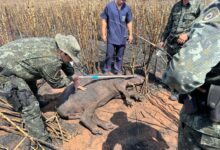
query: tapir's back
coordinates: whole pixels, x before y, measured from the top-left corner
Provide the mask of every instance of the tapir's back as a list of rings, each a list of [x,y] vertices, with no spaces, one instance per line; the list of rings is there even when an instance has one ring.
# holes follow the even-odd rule
[[[68,86],[62,95],[60,97],[60,101],[62,101],[59,107],[58,106],[58,110],[65,111],[72,111],[79,110],[79,106],[81,111],[82,110],[83,110],[92,104],[97,103],[103,100],[110,99],[114,98],[119,92],[118,91],[115,87],[114,84],[119,84],[123,82],[125,80],[123,79],[110,79],[106,80],[93,80],[83,85],[86,89],[85,91],[81,90],[76,91],[74,94],[71,94],[71,91],[74,91],[74,86],[72,85]],[[69,94],[69,98],[68,96]]]

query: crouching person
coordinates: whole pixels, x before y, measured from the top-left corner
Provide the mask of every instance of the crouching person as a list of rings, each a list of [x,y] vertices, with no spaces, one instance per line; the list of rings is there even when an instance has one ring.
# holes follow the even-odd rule
[[[76,84],[78,84],[78,76],[67,76],[61,73],[64,64],[68,64],[70,61],[79,62],[78,55],[80,51],[80,47],[77,41],[74,37],[70,35],[66,36],[60,34],[56,34],[55,38],[40,37],[32,38],[28,38],[16,40],[0,47],[0,95],[7,98],[10,103],[11,103],[15,110],[20,112],[23,120],[25,124],[25,127],[30,135],[36,138],[49,142],[51,141],[45,128],[45,126],[41,117],[41,113],[37,96],[36,80],[43,78],[52,88],[54,88],[61,90],[63,89],[73,81]]]

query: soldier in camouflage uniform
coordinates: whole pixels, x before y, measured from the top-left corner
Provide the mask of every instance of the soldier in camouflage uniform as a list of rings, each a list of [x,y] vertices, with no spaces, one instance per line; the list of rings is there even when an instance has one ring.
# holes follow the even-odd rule
[[[168,64],[170,61],[172,56],[176,54],[180,49],[185,42],[187,41],[190,36],[190,28],[193,21],[199,16],[202,9],[203,9],[203,5],[202,0],[182,0],[178,2],[173,6],[173,7],[163,34],[162,35],[160,45],[161,47],[166,49],[168,53],[167,60],[168,58]],[[171,91],[171,94],[170,99],[175,101],[178,97],[178,95],[175,91]]]
[[[181,47],[188,39],[190,35],[189,34],[190,28],[193,21],[199,16],[203,6],[202,0],[181,0],[174,5],[171,11],[171,13],[169,17],[168,22],[162,35],[161,40],[160,46],[162,47],[166,46],[167,52],[172,56],[178,52]],[[170,57],[168,57],[168,62],[170,61]],[[165,42],[166,44],[166,45],[164,44]]]
[[[191,37],[173,58],[163,76],[163,81],[171,88],[176,90],[182,94],[179,100],[184,104],[180,114],[179,134],[178,141],[178,149],[181,150],[220,150],[220,102],[219,90],[220,80],[220,0],[215,0],[204,9],[201,14],[192,25],[191,33]],[[213,87],[218,87],[217,90],[213,91]],[[218,112],[213,115],[214,110]],[[216,102],[212,100],[216,98]]]
[[[29,38],[16,40],[0,47],[0,95],[6,97],[13,106],[15,110],[20,111],[26,128],[30,135],[39,139],[48,140],[48,135],[41,117],[41,114],[39,104],[35,95],[36,93],[36,80],[43,78],[51,87],[56,88],[62,88],[66,86],[72,82],[70,81],[78,82],[78,78],[73,76],[67,76],[60,72],[64,64],[68,64],[70,61],[79,62],[78,55],[80,51],[80,47],[76,39],[72,35],[66,36],[58,34],[53,38],[40,37],[34,38]],[[69,70],[68,75],[72,74],[71,69],[66,69]]]

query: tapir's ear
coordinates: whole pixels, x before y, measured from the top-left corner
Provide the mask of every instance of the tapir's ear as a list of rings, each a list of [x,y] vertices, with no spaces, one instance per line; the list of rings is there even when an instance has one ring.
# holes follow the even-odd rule
[[[133,83],[129,81],[127,81],[127,86],[134,86],[134,83]]]

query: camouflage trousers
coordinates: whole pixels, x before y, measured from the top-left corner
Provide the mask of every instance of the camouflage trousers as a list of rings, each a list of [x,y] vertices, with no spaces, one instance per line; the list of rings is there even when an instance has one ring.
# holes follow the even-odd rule
[[[49,139],[48,132],[46,131],[44,123],[42,119],[39,104],[36,98],[33,94],[26,82],[22,79],[14,76],[7,77],[2,75],[0,75],[0,96],[1,96],[7,99],[12,105],[15,110],[22,113],[21,114],[22,118],[25,125],[25,127],[30,135],[34,137],[45,141]]]
[[[181,111],[180,120],[182,120],[179,125],[178,132],[178,150],[220,150],[220,133],[219,135],[220,128],[220,124],[218,124],[211,122],[208,117],[198,116],[193,116],[188,115],[188,116]]]

